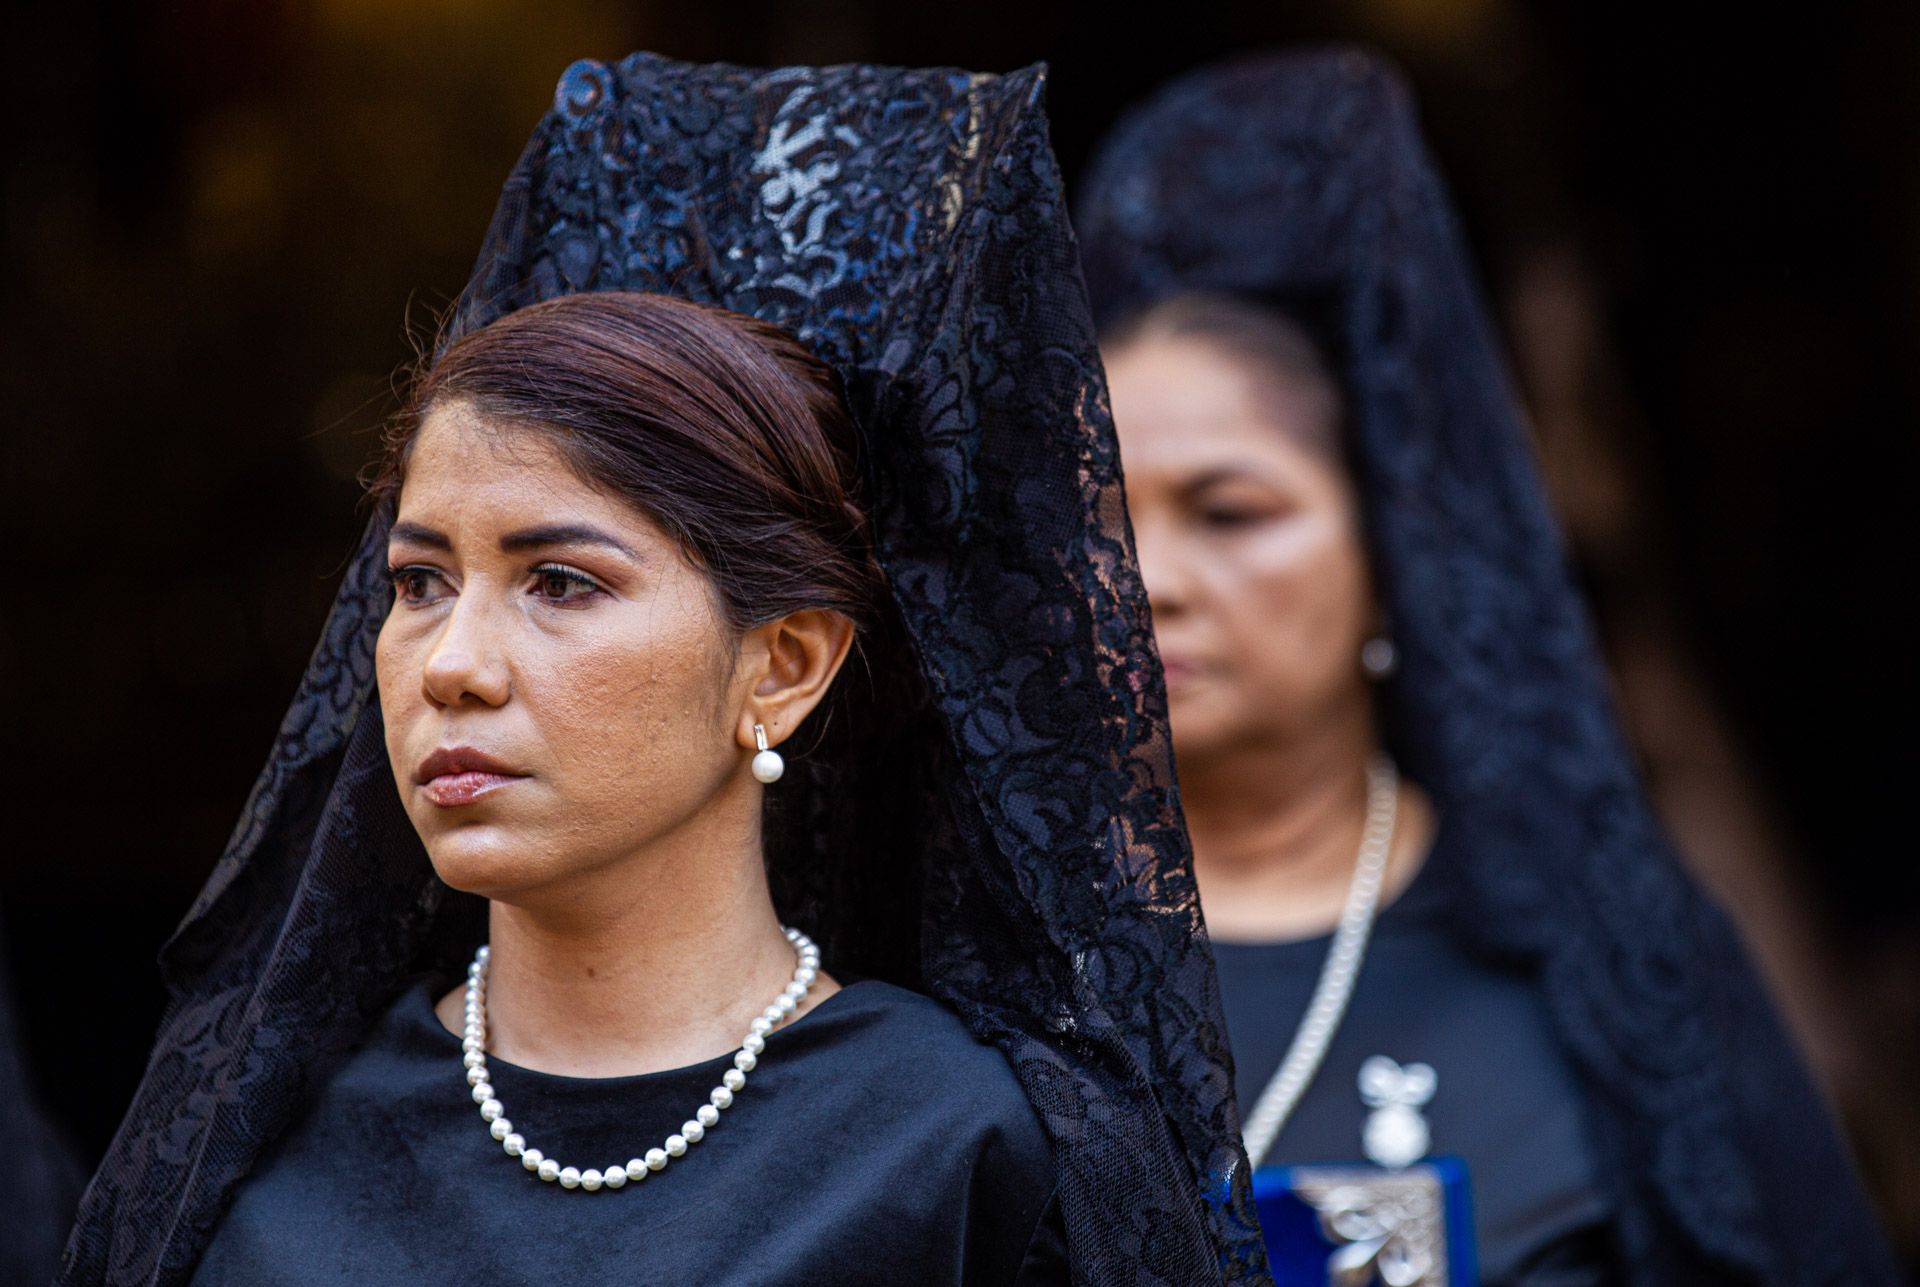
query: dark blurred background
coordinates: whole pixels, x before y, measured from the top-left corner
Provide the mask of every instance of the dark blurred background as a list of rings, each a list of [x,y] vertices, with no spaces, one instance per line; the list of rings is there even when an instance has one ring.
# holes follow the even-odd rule
[[[354,480],[413,347],[463,282],[500,184],[567,62],[645,47],[692,60],[944,63],[991,71],[1047,59],[1056,145],[1070,180],[1119,109],[1174,73],[1227,52],[1303,40],[1365,40],[1404,63],[1460,200],[1653,786],[1688,860],[1734,910],[1847,1125],[1877,1201],[1911,1261],[1920,1240],[1920,892],[1907,791],[1915,772],[1909,492],[1920,472],[1920,6],[1803,7],[1783,15],[1626,1],[1605,5],[1498,0],[1192,1],[1148,10],[1030,0],[925,7],[863,0],[672,4],[611,0],[242,0],[143,5],[80,1],[11,14],[4,46],[6,149],[0,261],[0,388],[6,419],[0,531],[20,577],[63,579],[8,599],[0,636],[12,807],[0,870],[0,923],[39,1094],[90,1160],[103,1148],[140,1073],[161,999],[152,959],[223,846],[312,644],[363,516]]]

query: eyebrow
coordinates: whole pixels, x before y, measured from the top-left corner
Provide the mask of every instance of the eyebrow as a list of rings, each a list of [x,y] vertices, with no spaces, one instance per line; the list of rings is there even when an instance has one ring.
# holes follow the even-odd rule
[[[575,523],[547,525],[511,532],[501,537],[500,546],[503,551],[513,553],[553,546],[586,544],[609,548],[637,562],[643,561],[638,553],[614,535],[592,525]]]
[[[1243,466],[1230,464],[1212,467],[1186,480],[1182,485],[1182,490],[1190,494],[1197,494],[1219,483],[1232,482],[1249,482],[1260,485],[1272,486],[1276,485],[1274,480],[1256,471]]]
[[[393,524],[389,536],[391,542],[406,542],[443,550],[451,550],[451,541],[446,535],[435,530],[413,522],[400,521]]]
[[[499,541],[502,552],[515,553],[556,546],[577,545],[596,545],[614,550],[637,562],[645,562],[639,554],[612,534],[586,523],[544,525],[506,533]],[[403,521],[393,524],[389,540],[409,542],[445,551],[451,551],[452,541],[444,533],[414,522]]]

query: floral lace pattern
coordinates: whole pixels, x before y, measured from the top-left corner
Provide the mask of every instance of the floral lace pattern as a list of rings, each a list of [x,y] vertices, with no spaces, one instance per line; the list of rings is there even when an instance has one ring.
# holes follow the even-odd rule
[[[837,368],[862,435],[879,551],[897,613],[869,646],[870,672],[850,685],[847,714],[794,757],[771,806],[769,834],[781,912],[820,939],[831,964],[922,985],[1006,1053],[1052,1138],[1076,1280],[1089,1283],[1264,1281],[1267,1268],[1251,1212],[1220,1012],[1175,791],[1162,688],[1131,544],[1093,330],[1044,119],[1039,69],[995,77],[939,70],[696,67],[638,55],[570,68],[507,185],[453,329],[458,333],[531,302],[574,291],[635,288],[705,301],[785,325]],[[253,1158],[287,1123],[316,1077],[424,963],[449,960],[478,936],[475,902],[437,885],[394,795],[372,694],[371,641],[386,610],[383,515],[371,527],[229,851],[165,954],[172,999],[146,1079],[88,1196],[65,1264],[64,1282],[174,1282],[185,1276]]]
[[[1329,315],[1350,401],[1350,445],[1365,505],[1373,560],[1402,664],[1386,695],[1386,724],[1397,755],[1461,835],[1469,913],[1460,920],[1479,948],[1536,967],[1559,1035],[1590,1088],[1623,1257],[1633,1282],[1883,1283],[1895,1279],[1844,1155],[1727,922],[1680,869],[1652,813],[1613,715],[1609,688],[1445,189],[1426,152],[1407,90],[1389,67],[1355,50],[1249,58],[1184,77],[1123,121],[1096,158],[1076,211],[1091,296],[1103,325],[1170,294],[1201,289],[1279,300]]]

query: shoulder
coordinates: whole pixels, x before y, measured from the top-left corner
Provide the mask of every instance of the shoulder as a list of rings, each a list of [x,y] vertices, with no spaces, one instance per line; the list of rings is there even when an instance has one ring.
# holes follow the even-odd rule
[[[832,1023],[836,1043],[875,1048],[868,1052],[887,1064],[906,1059],[920,1068],[923,1086],[927,1080],[973,1084],[984,1094],[1027,1102],[1011,1067],[997,1047],[976,1037],[952,1010],[925,995],[878,980],[862,980],[848,985],[822,1006],[819,1017]]]
[[[1059,1220],[1048,1222],[1059,1179],[1049,1138],[1008,1059],[997,1046],[976,1037],[956,1014],[927,996],[874,980],[849,984],[779,1036],[787,1038],[788,1069],[814,1118],[811,1138],[856,1122],[858,1161],[840,1179],[861,1192],[860,1202],[884,1223],[889,1239],[921,1250],[943,1247],[965,1268],[962,1281],[1015,1281],[1023,1264],[1048,1251]]]
[[[862,979],[845,984],[823,1007],[829,1004],[844,1021],[865,1028],[882,1028],[895,1035],[913,1035],[924,1039],[953,1045],[957,1049],[971,1046],[992,1049],[977,1040],[959,1017],[943,1004],[921,993],[880,980]]]
[[[844,1076],[911,1101],[925,1129],[951,1131],[1012,1151],[1051,1175],[1051,1156],[1044,1130],[1010,1063],[999,1048],[976,1037],[955,1013],[931,998],[885,982],[866,980],[848,985],[787,1034],[798,1039],[813,1025],[810,1055],[841,1065]]]

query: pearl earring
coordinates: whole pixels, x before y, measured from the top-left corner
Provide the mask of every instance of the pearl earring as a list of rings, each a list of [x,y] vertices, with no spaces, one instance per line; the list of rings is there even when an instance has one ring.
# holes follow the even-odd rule
[[[753,758],[751,768],[754,777],[763,784],[771,784],[779,780],[784,772],[784,759],[778,752],[769,748],[764,725],[756,723],[753,728],[757,752]]]
[[[1380,681],[1391,677],[1397,669],[1398,661],[1397,650],[1391,639],[1382,636],[1369,639],[1364,643],[1360,652],[1361,668],[1370,679]]]

